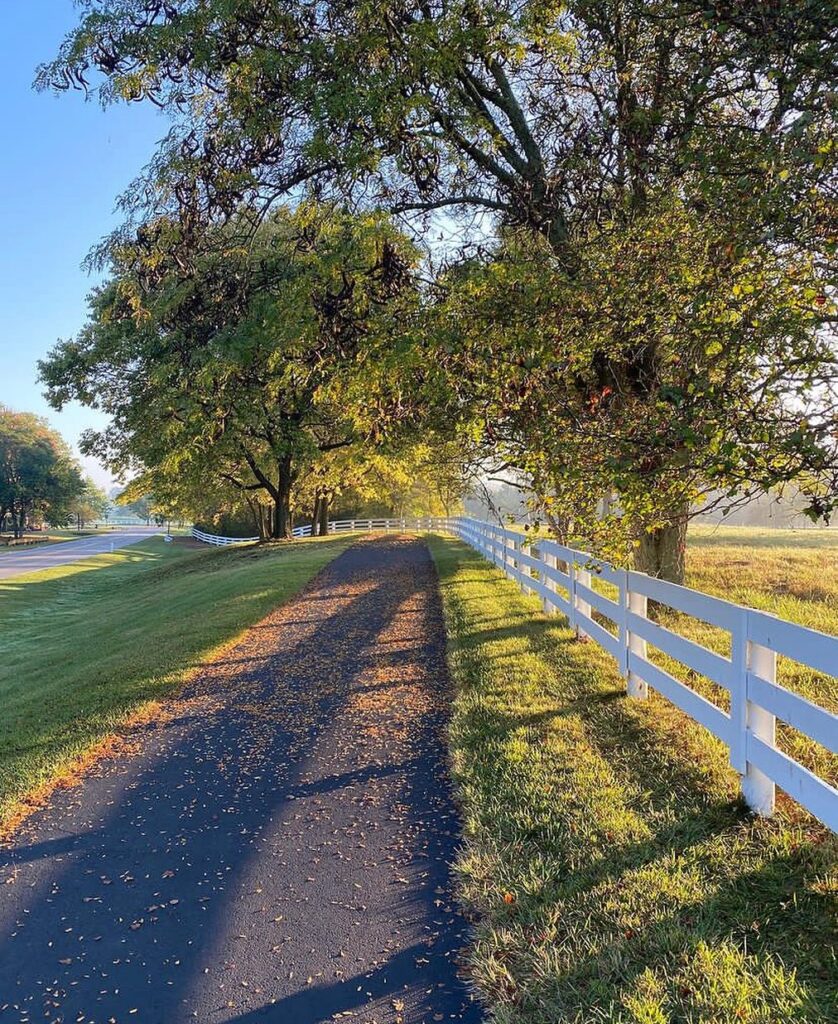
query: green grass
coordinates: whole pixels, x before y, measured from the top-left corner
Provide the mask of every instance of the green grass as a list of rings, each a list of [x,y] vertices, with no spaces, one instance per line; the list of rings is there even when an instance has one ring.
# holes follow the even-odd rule
[[[538,604],[463,544],[436,537],[433,542],[449,634],[450,664],[456,689],[450,735],[455,778],[462,805],[464,840],[457,867],[462,897],[475,922],[475,940],[468,956],[470,972],[499,1024],[591,1024],[604,1021],[643,1024],[773,1024],[834,1021],[838,977],[834,945],[836,840],[813,820],[781,812],[771,821],[750,818],[737,798],[737,780],[719,743],[656,694],[648,702],[630,701],[610,659],[593,644],[577,643],[561,618],[544,617]]]
[[[300,589],[312,576],[351,542],[351,538],[334,538],[261,548],[196,548],[187,542],[165,545],[161,536],[130,547],[45,571],[0,582],[0,820],[11,812],[21,797],[59,773],[144,704],[172,692],[205,657]]]
[[[80,539],[97,535],[95,531],[53,530],[48,533],[34,534],[27,534],[25,538],[29,543],[24,544],[14,543],[11,535],[0,535],[0,554],[25,550],[34,546],[49,544],[64,543],[71,540]]]

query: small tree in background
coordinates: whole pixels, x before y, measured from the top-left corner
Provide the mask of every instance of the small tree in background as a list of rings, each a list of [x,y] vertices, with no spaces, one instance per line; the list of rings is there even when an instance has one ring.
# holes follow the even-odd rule
[[[63,438],[42,418],[30,413],[20,413],[0,405],[0,523],[9,520],[14,537],[19,538],[35,516],[62,526],[69,518],[73,503],[84,490],[85,484],[78,466]]]

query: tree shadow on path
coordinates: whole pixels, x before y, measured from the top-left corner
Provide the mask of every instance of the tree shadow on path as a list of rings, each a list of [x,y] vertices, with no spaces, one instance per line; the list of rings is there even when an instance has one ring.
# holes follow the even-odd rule
[[[303,593],[263,621],[176,702],[174,716],[147,731],[139,754],[110,762],[35,817],[4,855],[0,873],[0,1020],[206,1022],[260,1019],[314,1022],[366,1007],[365,1015],[379,1022],[481,1019],[454,966],[465,926],[449,896],[449,868],[459,829],[450,793],[442,733],[446,718],[445,640],[433,567],[424,544],[392,538],[357,545],[336,559]]]

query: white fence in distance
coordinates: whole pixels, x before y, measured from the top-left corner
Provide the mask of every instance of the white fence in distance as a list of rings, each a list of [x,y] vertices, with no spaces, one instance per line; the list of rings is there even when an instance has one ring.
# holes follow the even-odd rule
[[[525,592],[539,594],[546,612],[563,614],[576,631],[596,642],[616,659],[630,697],[645,699],[651,686],[728,746],[731,766],[740,774],[742,794],[748,806],[763,816],[774,813],[776,785],[834,831],[838,831],[838,789],[777,748],[775,733],[777,717],[833,753],[838,753],[838,716],[776,683],[777,656],[782,655],[829,676],[838,676],[838,639],[759,611],[639,573],[592,560],[587,553],[475,519],[461,518],[397,518],[330,521],[329,533],[422,531],[441,530],[454,534],[519,583]],[[646,613],[649,599],[726,631],[731,636],[729,659],[651,620]],[[648,659],[649,645],[729,691],[730,712],[724,710]],[[218,545],[252,542],[259,538],[224,538],[192,530],[193,538]],[[592,588],[592,573],[616,588],[616,601]],[[613,634],[593,618],[594,610],[614,624]],[[310,525],[293,530],[296,537],[311,537]]]
[[[191,529],[191,536],[195,539],[204,543],[216,546],[226,546],[245,543],[252,543],[259,540],[259,537],[235,538],[216,535],[203,532],[194,527]]]
[[[374,532],[378,531],[389,532],[427,532],[439,528],[446,521],[431,517],[403,517],[395,518],[336,520],[328,522],[329,534],[349,532]],[[203,532],[193,527],[191,534],[194,539],[217,546],[227,546],[236,544],[253,543],[259,540],[258,536],[239,538],[226,537]],[[312,537],[312,525],[305,525],[293,529],[293,537],[298,538]]]

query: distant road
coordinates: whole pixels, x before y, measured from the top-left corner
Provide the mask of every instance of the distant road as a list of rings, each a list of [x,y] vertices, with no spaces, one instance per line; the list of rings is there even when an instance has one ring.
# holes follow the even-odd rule
[[[43,545],[0,554],[0,579],[5,579],[82,560],[91,556],[104,553],[136,543],[161,531],[158,527],[149,528],[141,527],[128,527],[96,536],[63,543]]]

